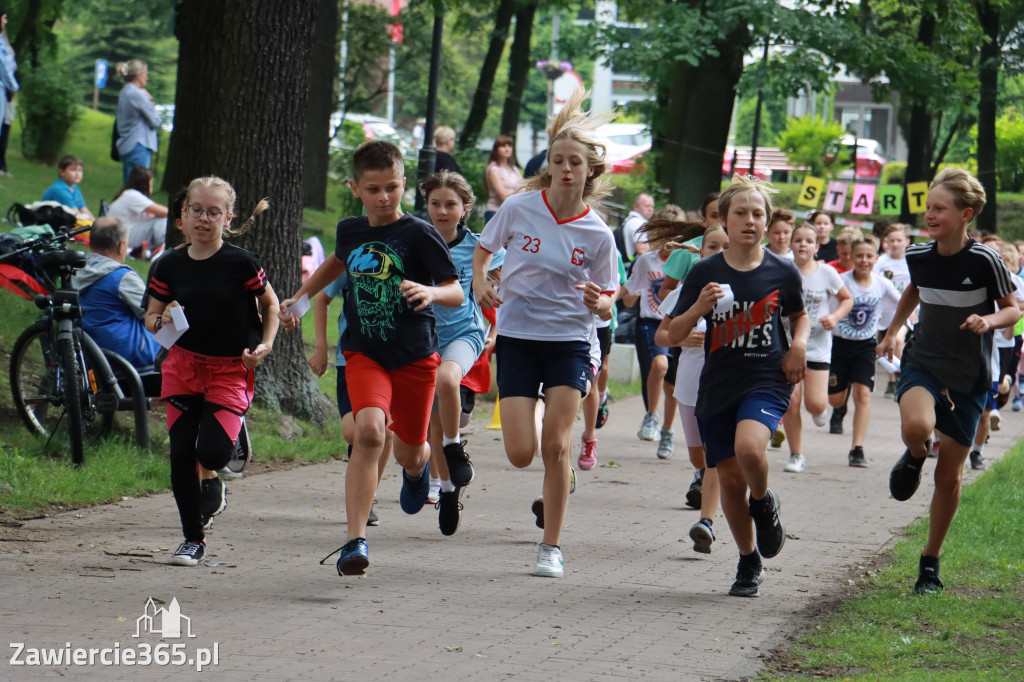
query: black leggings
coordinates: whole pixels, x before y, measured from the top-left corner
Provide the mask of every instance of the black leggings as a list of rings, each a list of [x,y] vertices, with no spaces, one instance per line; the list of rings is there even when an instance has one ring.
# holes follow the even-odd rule
[[[225,407],[204,401],[202,395],[169,396],[165,401],[181,412],[169,428],[172,490],[179,511],[184,538],[193,541],[204,540],[200,503],[201,489],[197,471],[197,463],[209,470],[217,471],[227,465],[231,457],[235,444],[217,418],[219,412],[225,411],[238,420],[240,416]]]

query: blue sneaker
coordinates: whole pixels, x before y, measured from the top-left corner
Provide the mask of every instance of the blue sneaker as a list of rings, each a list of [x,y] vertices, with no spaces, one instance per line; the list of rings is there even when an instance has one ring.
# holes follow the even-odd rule
[[[347,542],[340,548],[322,559],[319,563],[322,565],[337,552],[341,553],[337,562],[337,570],[339,575],[350,575],[361,576],[365,574],[365,569],[368,565],[368,547],[365,538],[355,538]]]
[[[410,477],[403,468],[403,483],[400,495],[400,505],[403,511],[408,514],[417,514],[426,503],[429,492],[429,465],[425,465],[418,477]]]

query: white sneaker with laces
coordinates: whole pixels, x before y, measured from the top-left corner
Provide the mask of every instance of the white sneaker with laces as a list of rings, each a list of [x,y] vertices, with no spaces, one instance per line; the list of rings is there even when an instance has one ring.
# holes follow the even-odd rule
[[[533,574],[536,576],[561,578],[564,574],[564,566],[563,557],[559,547],[540,543],[538,551],[538,558]]]
[[[801,473],[804,469],[805,463],[805,459],[803,455],[799,453],[791,453],[789,461],[784,467],[784,471],[792,473]]]
[[[660,420],[657,414],[653,412],[646,412],[643,419],[641,426],[638,432],[638,439],[646,441],[653,441],[657,438],[660,428]]]
[[[827,425],[831,416],[832,410],[831,406],[827,406],[825,412],[819,415],[812,415],[812,419],[814,424],[818,427],[823,427]]]
[[[993,409],[990,414],[990,427],[991,431],[999,431],[1001,428],[1001,415],[998,409]]]

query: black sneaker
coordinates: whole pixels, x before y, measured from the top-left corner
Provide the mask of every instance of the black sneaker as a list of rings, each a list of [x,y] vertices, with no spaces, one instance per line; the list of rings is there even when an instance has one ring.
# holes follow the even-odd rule
[[[984,470],[986,466],[983,455],[978,451],[971,451],[969,456],[971,469],[974,470]]]
[[[606,399],[600,403],[600,404],[596,419],[595,428],[602,428],[607,421],[609,415],[608,404],[607,406],[608,400]]]
[[[237,473],[241,473],[252,459],[252,454],[251,443],[245,419],[243,416],[241,422],[241,427],[236,444],[235,448],[229,461],[226,467],[231,471]]]
[[[367,522],[367,526],[379,526],[380,524],[378,515],[375,513],[374,508],[377,503],[377,498],[375,497],[372,504],[371,510],[369,514]]]
[[[865,457],[862,446],[855,446],[849,453],[849,466],[857,468],[868,468],[868,463]]]
[[[769,488],[764,498],[759,501],[749,498],[750,513],[753,518],[755,526],[757,550],[763,558],[772,558],[779,554],[785,542],[786,537],[784,528],[779,515],[781,505],[778,495]]]
[[[472,481],[474,477],[474,470],[467,454],[464,449],[466,441],[443,446],[443,451],[449,471],[451,482],[457,487],[463,487],[469,485]]]
[[[920,485],[924,459],[913,458],[908,447],[891,470],[889,482],[890,491],[894,499],[901,501],[909,500],[914,494]],[[930,443],[927,444],[930,450]]]
[[[195,566],[202,561],[205,555],[205,541],[191,541],[185,540],[179,547],[171,557],[170,563],[175,565],[190,566]]]
[[[695,509],[700,509],[702,502],[702,482],[705,470],[704,468],[696,469],[693,479],[685,496],[685,501],[688,506]]]
[[[543,529],[544,527],[544,507],[543,496],[538,496],[532,504],[531,509],[536,518],[535,522],[538,528]]]
[[[729,592],[731,596],[754,597],[758,595],[758,587],[764,580],[766,575],[759,557],[756,551],[747,557],[741,556],[738,565],[736,579]]]
[[[921,555],[919,562],[919,576],[914,588],[914,593],[920,595],[938,594],[942,591],[944,587],[940,577],[939,557],[934,557]]]
[[[448,536],[454,535],[459,528],[463,506],[459,500],[462,488],[456,487],[455,491],[447,492],[441,491],[439,500],[435,506],[439,511],[438,520],[440,529],[443,535]]]
[[[837,434],[841,435],[843,432],[843,422],[847,409],[845,405],[834,409],[830,421],[829,432],[832,434]]]
[[[223,483],[218,477],[201,481],[201,493],[200,506],[202,515],[204,518],[215,516],[223,512],[226,508],[226,488]]]

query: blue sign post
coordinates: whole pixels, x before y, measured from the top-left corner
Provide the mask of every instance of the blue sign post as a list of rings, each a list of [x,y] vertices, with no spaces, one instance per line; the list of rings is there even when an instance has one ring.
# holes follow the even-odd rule
[[[97,59],[95,63],[94,88],[93,106],[94,110],[98,110],[98,103],[99,89],[105,87],[108,73],[108,61],[104,59]]]

